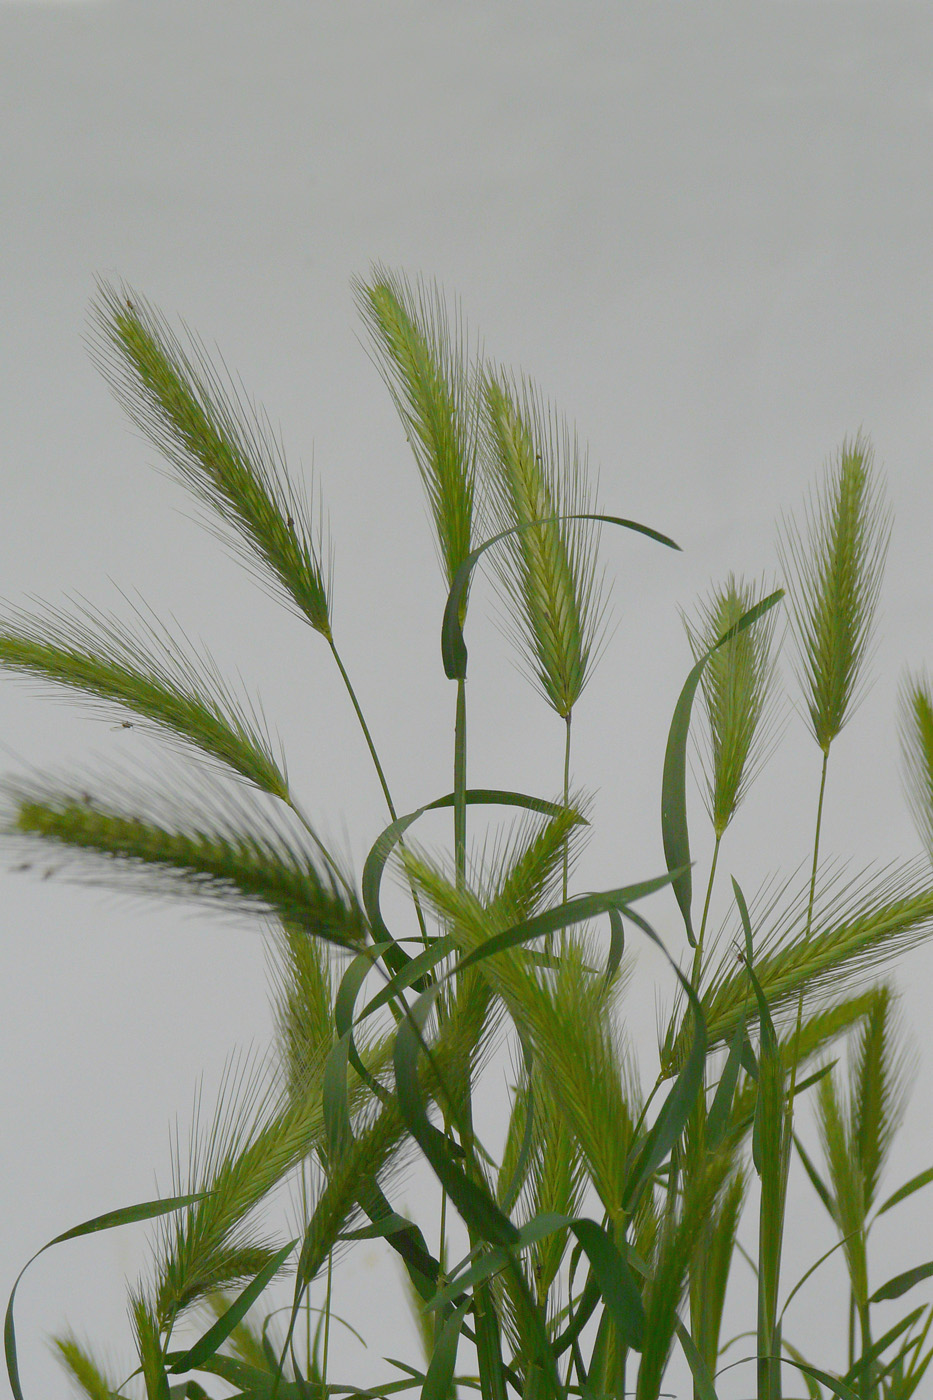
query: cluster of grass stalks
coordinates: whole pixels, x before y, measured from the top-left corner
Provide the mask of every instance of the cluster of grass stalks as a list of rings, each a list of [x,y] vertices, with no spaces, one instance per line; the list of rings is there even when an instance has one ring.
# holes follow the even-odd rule
[[[0,618],[0,665],[78,693],[179,748],[189,778],[158,789],[137,776],[7,779],[6,839],[68,860],[89,879],[200,900],[263,921],[277,1010],[270,1066],[228,1076],[214,1113],[195,1117],[188,1146],[177,1144],[173,1197],[124,1207],[73,1228],[45,1246],[145,1218],[158,1221],[153,1267],[129,1289],[136,1362],[119,1378],[71,1335],[54,1343],[77,1391],[96,1400],[130,1396],[307,1400],[416,1391],[433,1400],[478,1388],[484,1400],[657,1399],[680,1352],[698,1400],[743,1396],[902,1400],[920,1392],[933,1355],[933,1304],[877,1313],[933,1274],[925,1261],[878,1283],[868,1241],[878,1219],[933,1181],[933,1167],[884,1195],[884,1169],[905,1102],[911,1062],[883,974],[895,954],[933,933],[933,875],[917,860],[839,888],[819,859],[830,751],[862,685],[890,527],[881,480],[863,436],[842,443],[800,518],[781,522],[782,587],[728,575],[684,622],[695,662],[674,702],[660,785],[664,869],[592,893],[571,893],[574,858],[589,829],[587,796],[574,788],[571,717],[598,658],[608,595],[597,553],[600,530],[622,529],[677,549],[663,532],[598,508],[579,438],[529,380],[486,362],[438,290],[376,267],[355,293],[425,487],[443,578],[442,665],[456,688],[451,790],[400,816],[332,629],[332,562],[306,492],[290,478],[267,419],[133,290],[102,286],[94,308],[96,358],[121,402],[258,575],[326,642],[384,792],[388,822],[357,876],[338,863],[294,794],[256,706],[236,696],[210,660],[139,612],[129,624],[91,611],[9,610]],[[728,830],[775,740],[780,610],[785,609],[820,774],[818,807],[797,815],[814,832],[807,885],[751,907],[731,874],[732,925],[711,937],[708,915]],[[566,724],[561,798],[467,786],[466,627],[472,572],[490,562],[507,628],[542,699]],[[335,1365],[333,1271],[351,1270],[356,1241],[378,1241],[399,1257],[424,1355],[391,1365],[384,1383],[363,1390]],[[846,1356],[804,1355],[785,1316],[799,1288],[819,1290],[827,1255],[797,1281],[783,1277],[784,1244],[814,1203],[789,1199],[789,1170],[796,1155],[835,1228],[848,1279]],[[677,994],[655,1065],[626,1036],[627,938],[647,938],[665,952]],[[933,856],[933,693],[922,675],[905,681],[900,704],[904,763],[917,826]],[[713,851],[696,927],[685,770],[690,733],[700,742]],[[517,1052],[509,1120],[495,1143],[479,1140],[473,1101],[506,1030]],[[393,1204],[399,1168],[419,1156],[439,1180],[440,1219],[410,1219]],[[445,807],[453,819],[449,860],[417,845],[418,818]],[[683,932],[665,946],[645,914],[648,897],[671,900]],[[300,1206],[291,1239],[276,1231],[271,1199],[289,1181]],[[467,841],[492,810],[513,825],[471,861]],[[380,892],[392,873],[410,894],[410,918],[385,919]],[[15,1400],[21,1400],[12,1287],[6,1318],[6,1363]],[[732,1265],[743,1254],[756,1284],[726,1308]],[[756,1255],[739,1242],[744,1217],[756,1234]],[[741,1356],[724,1323],[737,1311]]]

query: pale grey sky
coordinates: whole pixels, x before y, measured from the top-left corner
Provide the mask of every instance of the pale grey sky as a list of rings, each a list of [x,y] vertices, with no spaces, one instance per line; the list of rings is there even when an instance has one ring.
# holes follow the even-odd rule
[[[684,547],[679,556],[628,536],[604,540],[618,627],[577,717],[577,780],[598,793],[582,882],[607,887],[660,871],[659,785],[667,725],[690,659],[677,611],[729,572],[774,572],[774,520],[799,506],[826,458],[860,426],[872,436],[896,515],[871,692],[832,753],[823,852],[862,865],[914,856],[919,848],[900,789],[894,701],[903,666],[933,665],[933,409],[933,183],[933,14],[927,4],[767,3],[751,4],[359,3],[211,0],[0,1],[0,410],[3,426],[0,597],[13,604],[77,594],[127,615],[118,589],[137,592],[261,693],[309,812],[359,863],[383,822],[377,787],[320,640],[270,602],[196,524],[181,488],[151,470],[156,454],[127,427],[82,344],[96,276],[121,278],[200,332],[270,412],[296,469],[314,467],[330,517],[336,560],[336,630],[403,808],[447,790],[453,702],[437,648],[443,595],[414,469],[388,397],[362,346],[349,282],[374,262],[439,279],[461,302],[489,355],[530,372],[588,440],[606,509],[664,530]],[[270,1033],[263,947],[254,929],[10,871],[2,879],[2,1290],[32,1251],[70,1224],[169,1185],[169,1123],[187,1120],[199,1073],[210,1092],[234,1046],[264,1045]],[[145,1265],[145,1233],[140,1229],[68,1245],[38,1261],[22,1285],[17,1320],[26,1397],[66,1394],[43,1335],[68,1323],[126,1359],[123,1277]],[[537,789],[559,785],[561,729],[512,670],[506,644],[482,616],[492,591],[480,584],[471,614],[471,781]],[[793,711],[781,749],[754,789],[722,855],[747,890],[806,858],[818,786],[818,752]],[[159,762],[145,739],[0,676],[0,741],[26,763],[69,768],[102,758]],[[920,1076],[890,1185],[933,1160],[928,1113],[933,1063],[927,1032],[933,949],[900,964],[905,1016],[921,1046]],[[350,1320],[367,1322],[360,1276],[386,1310],[371,1353],[399,1352],[405,1310],[370,1248],[343,1298]],[[630,1004],[647,1075],[653,1069],[655,994],[650,958]],[[933,1257],[933,1238],[891,1215],[891,1269]],[[792,1282],[830,1238],[803,1187],[806,1231],[786,1268]],[[811,1340],[821,1287],[813,1285],[795,1325]],[[679,947],[675,912],[657,901],[657,926]],[[709,858],[700,801],[693,804],[695,855]]]

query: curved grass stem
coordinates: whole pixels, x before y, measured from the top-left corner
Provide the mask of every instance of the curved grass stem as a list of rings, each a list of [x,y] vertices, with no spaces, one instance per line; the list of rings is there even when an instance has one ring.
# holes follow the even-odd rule
[[[355,712],[372,760],[392,821],[396,821],[398,816],[384,772],[369,728],[348,674],[331,635],[328,635],[327,640]],[[428,938],[423,912],[417,892],[409,880],[410,888],[423,943],[427,946]]]

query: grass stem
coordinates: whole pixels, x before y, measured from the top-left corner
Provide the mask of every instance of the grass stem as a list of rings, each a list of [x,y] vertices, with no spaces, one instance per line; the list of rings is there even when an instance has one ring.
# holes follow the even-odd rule
[[[455,728],[454,769],[454,831],[456,876],[458,889],[463,889],[465,882],[466,860],[466,764],[467,744],[466,687],[465,678],[459,677],[457,684],[457,694]]]

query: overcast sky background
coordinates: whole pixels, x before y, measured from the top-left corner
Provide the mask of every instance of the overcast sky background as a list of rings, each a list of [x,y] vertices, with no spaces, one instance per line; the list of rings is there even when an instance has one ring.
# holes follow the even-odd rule
[[[933,664],[933,258],[933,13],[926,4],[722,4],[306,3],[181,0],[0,1],[0,596],[11,604],[82,596],[125,617],[134,590],[257,693],[284,742],[294,785],[317,824],[360,864],[385,821],[379,792],[324,644],[265,595],[197,523],[181,487],[154,471],[155,453],[124,421],[82,343],[96,276],[123,279],[216,347],[280,428],[294,471],[315,467],[335,545],[335,630],[402,810],[449,790],[454,691],[441,671],[438,639],[444,597],[415,469],[389,399],[364,349],[349,282],[374,262],[440,280],[461,302],[489,355],[530,372],[588,440],[603,507],[673,535],[681,555],[620,532],[603,540],[618,625],[575,720],[576,781],[595,792],[594,835],[578,874],[579,888],[607,887],[660,872],[659,787],[667,725],[691,659],[678,613],[728,573],[774,574],[774,524],[782,510],[798,512],[825,459],[860,426],[871,435],[896,515],[870,693],[832,751],[822,853],[864,865],[912,857],[920,850],[901,791],[894,703],[903,668]],[[271,1026],[263,944],[254,927],[15,872],[11,853],[2,867],[2,1090],[0,1288],[6,1293],[29,1254],[71,1224],[170,1187],[169,1124],[187,1121],[200,1072],[209,1100],[233,1048],[266,1045]],[[68,1391],[43,1337],[67,1324],[104,1347],[120,1377],[130,1369],[123,1280],[146,1266],[146,1231],[138,1227],[50,1251],[24,1279],[17,1314],[25,1395],[56,1400]],[[470,782],[551,792],[559,787],[563,729],[515,671],[480,581],[470,614]],[[786,737],[725,840],[721,859],[748,891],[806,859],[816,807],[820,754],[790,702],[798,693],[788,665]],[[8,678],[0,683],[2,767],[84,768],[125,758],[159,772],[159,750],[142,735]],[[415,1356],[392,1268],[368,1245],[342,1273],[336,1302],[372,1339],[368,1359],[341,1342],[337,1371],[360,1382],[382,1373],[380,1354]],[[928,1030],[933,948],[900,963],[896,977],[921,1056],[917,1088],[887,1181],[889,1190],[933,1160],[933,1053]],[[887,1217],[874,1281],[933,1256],[933,1229],[909,1211]],[[648,1080],[656,1070],[655,1004],[671,987],[645,956],[628,1001]],[[799,1189],[804,1221],[784,1271],[790,1284],[832,1239],[811,1191]],[[798,1342],[814,1343],[822,1302],[841,1301],[841,1269],[814,1279],[786,1327]],[[656,899],[650,913],[678,953],[683,936],[673,901]],[[710,841],[694,788],[694,854],[707,861]],[[744,1367],[723,1384],[723,1400],[752,1387]],[[395,1195],[414,1207],[422,1187],[412,1174]]]

